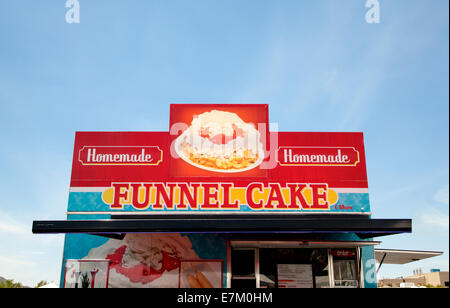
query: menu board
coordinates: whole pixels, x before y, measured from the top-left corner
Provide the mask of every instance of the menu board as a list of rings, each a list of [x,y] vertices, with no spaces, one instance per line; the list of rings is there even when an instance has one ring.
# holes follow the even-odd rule
[[[277,264],[278,280],[278,288],[313,288],[312,264]]]

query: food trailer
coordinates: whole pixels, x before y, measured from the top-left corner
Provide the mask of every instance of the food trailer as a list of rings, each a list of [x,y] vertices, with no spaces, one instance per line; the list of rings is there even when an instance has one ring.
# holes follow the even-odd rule
[[[172,104],[170,108],[170,123],[168,132],[76,132],[66,221],[33,221],[33,233],[66,233],[65,239],[60,286],[66,288],[126,287],[141,288],[167,287],[176,288],[229,288],[240,287],[263,288],[346,288],[377,287],[374,250],[380,236],[411,232],[411,219],[374,219],[370,208],[363,136],[360,132],[280,132],[268,120],[268,104]]]

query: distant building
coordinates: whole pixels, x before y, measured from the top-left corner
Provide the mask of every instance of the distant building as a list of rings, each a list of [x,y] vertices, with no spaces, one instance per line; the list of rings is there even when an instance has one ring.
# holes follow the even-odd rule
[[[433,271],[433,272],[410,276],[391,279],[382,279],[378,281],[378,287],[400,287],[402,283],[413,283],[417,287],[423,286],[444,287],[448,287],[449,283],[449,272],[447,271],[443,272],[439,271]]]

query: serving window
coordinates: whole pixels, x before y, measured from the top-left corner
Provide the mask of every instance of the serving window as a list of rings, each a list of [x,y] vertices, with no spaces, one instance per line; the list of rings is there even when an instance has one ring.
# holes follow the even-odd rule
[[[231,251],[230,255],[228,287],[235,288],[247,287],[252,288],[335,288],[357,288],[362,286],[359,262],[360,256],[360,247],[344,248],[333,248],[323,247],[328,245],[318,244],[314,247],[303,248],[301,244],[289,242],[278,242],[274,243],[260,241],[256,242],[232,243],[230,247]]]
[[[260,262],[260,287],[265,288],[275,288],[298,287],[310,288],[317,287],[325,287],[329,286],[327,249],[310,249],[288,248],[261,248],[259,252]]]

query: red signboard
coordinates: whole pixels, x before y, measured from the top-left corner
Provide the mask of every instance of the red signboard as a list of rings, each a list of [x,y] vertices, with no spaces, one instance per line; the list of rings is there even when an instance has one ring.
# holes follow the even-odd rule
[[[69,209],[78,209],[77,200],[84,197],[83,193],[101,193],[101,204],[93,204],[91,209],[85,204],[83,210],[96,211],[203,211],[244,211],[256,212],[277,211],[287,212],[310,211],[368,211],[367,182],[363,137],[362,133],[268,132],[267,105],[171,105],[171,124],[169,132],[76,132],[71,184],[71,192],[78,194],[69,200]],[[354,203],[345,200],[364,200],[361,204]]]
[[[331,252],[332,256],[342,258],[348,258],[355,257],[356,255],[356,251],[353,249],[331,249]]]
[[[174,104],[171,108],[170,124],[171,146],[171,153],[174,158],[171,163],[171,177],[210,177],[212,172],[222,178],[258,177],[267,177],[266,169],[256,168],[266,159],[264,150],[268,148],[268,105],[250,105],[196,104],[192,105]]]

